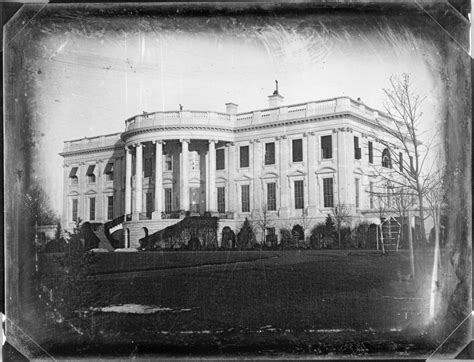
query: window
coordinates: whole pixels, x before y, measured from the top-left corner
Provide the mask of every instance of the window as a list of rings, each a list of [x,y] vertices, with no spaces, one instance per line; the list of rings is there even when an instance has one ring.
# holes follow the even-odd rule
[[[96,181],[96,177],[94,173],[95,165],[89,165],[87,170],[86,175],[88,179],[88,183],[95,183]]]
[[[266,229],[266,242],[268,243],[272,243],[270,244],[275,245],[277,241],[277,237],[275,229],[275,227],[269,227],[267,228]]]
[[[145,158],[144,167],[144,177],[151,177],[152,175],[152,158]]]
[[[332,136],[330,135],[328,136],[322,136],[321,139],[321,145],[322,159],[331,159],[332,157]]]
[[[382,153],[382,167],[388,168],[392,168],[390,153],[390,151],[386,148],[385,148]]]
[[[370,140],[368,143],[368,155],[369,163],[372,164],[373,164],[373,144]]]
[[[216,152],[216,170],[224,170],[225,168],[225,156],[224,149],[217,149]]]
[[[77,185],[78,183],[78,179],[77,175],[78,167],[72,167],[70,172],[69,174],[70,184],[73,185]]]
[[[360,207],[360,193],[359,189],[360,185],[360,181],[357,177],[355,180],[355,207],[358,208]]]
[[[265,146],[265,160],[264,164],[267,165],[271,165],[275,164],[275,143],[273,142],[269,143],[266,143]]]
[[[225,213],[226,206],[225,205],[225,187],[217,187],[217,203],[218,213]]]
[[[240,167],[242,168],[246,167],[249,167],[249,146],[241,146],[240,149]]]
[[[373,182],[370,182],[369,185],[369,205],[370,209],[373,209],[374,207],[374,203],[373,186]]]
[[[413,156],[409,156],[410,164],[410,169],[413,174],[414,170]]]
[[[113,181],[113,168],[114,164],[112,163],[107,163],[107,164],[104,170],[104,174],[106,175],[106,181]]]
[[[354,157],[355,159],[360,160],[361,158],[361,148],[359,146],[359,138],[356,136],[354,136]]]
[[[96,201],[95,197],[91,197],[89,200],[89,220],[95,220],[95,201]]]
[[[295,205],[295,209],[303,209],[304,207],[304,187],[303,180],[297,180],[299,181],[294,181],[294,189]]]
[[[268,183],[267,186],[267,210],[270,211],[276,211],[276,183]]]
[[[242,185],[241,188],[241,208],[242,212],[250,212],[250,210],[249,185]]]
[[[166,188],[164,189],[165,193],[165,212],[167,213],[171,213],[172,211],[172,189],[170,188]]]
[[[76,222],[78,218],[78,199],[72,199],[72,221]]]
[[[333,182],[333,178],[324,178],[323,181],[323,194],[324,206],[325,208],[329,208],[334,206]]]
[[[150,218],[153,210],[153,195],[151,192],[147,192],[145,195],[145,196],[146,216]]]
[[[302,139],[296,139],[292,141],[292,158],[293,162],[302,162],[303,160],[303,154],[302,143]]]
[[[173,167],[172,159],[172,155],[170,153],[166,153],[168,154],[165,154],[165,171],[172,171]]]
[[[399,154],[399,168],[400,172],[403,172],[403,154],[401,151]]]
[[[112,220],[113,218],[113,214],[114,200],[113,196],[108,196],[107,199],[107,218],[108,220]]]

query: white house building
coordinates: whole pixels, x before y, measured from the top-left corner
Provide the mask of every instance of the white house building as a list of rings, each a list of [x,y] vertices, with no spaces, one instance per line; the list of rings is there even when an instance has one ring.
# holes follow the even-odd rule
[[[397,147],[396,140],[390,140],[380,125],[394,123],[384,114],[348,97],[343,97],[283,106],[283,97],[276,92],[269,97],[269,108],[241,113],[235,103],[227,103],[225,112],[187,110],[146,113],[126,119],[124,132],[68,141],[64,145],[64,197],[62,222],[65,228],[71,228],[77,219],[102,223],[124,215],[125,247],[136,247],[140,238],[177,222],[187,212],[197,215],[209,214],[220,217],[219,228],[226,226],[237,232],[245,218],[252,220],[261,217],[263,209],[272,221],[267,233],[277,233],[280,227],[290,228],[304,219],[310,226],[323,221],[336,205],[345,205],[355,220],[371,220],[378,217],[373,190],[379,167],[392,168],[393,152],[387,151],[387,143]]]

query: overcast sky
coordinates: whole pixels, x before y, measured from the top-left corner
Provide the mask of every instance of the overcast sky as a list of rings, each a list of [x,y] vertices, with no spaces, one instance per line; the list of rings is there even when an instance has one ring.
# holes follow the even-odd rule
[[[62,159],[59,155],[66,140],[124,131],[124,119],[144,111],[178,110],[180,103],[188,110],[202,110],[225,111],[225,102],[238,103],[240,112],[268,107],[267,96],[274,91],[274,80],[279,80],[279,93],[285,97],[284,103],[291,104],[345,95],[355,99],[359,97],[370,107],[383,109],[383,88],[388,86],[389,76],[407,72],[411,73],[416,89],[425,96],[424,110],[427,122],[439,119],[441,110],[439,100],[442,95],[442,83],[439,77],[439,56],[434,46],[420,39],[405,28],[394,29],[384,23],[365,31],[338,26],[337,31],[319,18],[313,21],[289,19],[197,19],[180,26],[175,19],[169,18],[148,20],[142,31],[130,30],[129,23],[139,23],[141,19],[132,19],[123,23],[116,21],[114,32],[106,27],[95,26],[95,32],[83,31],[78,25],[71,26],[70,31],[55,31],[54,24],[37,28],[43,33],[40,44],[32,44],[35,48],[33,63],[39,70],[34,83],[37,123],[46,136],[42,138],[41,157],[47,187],[56,208],[60,210],[62,194],[56,191],[62,189]]]

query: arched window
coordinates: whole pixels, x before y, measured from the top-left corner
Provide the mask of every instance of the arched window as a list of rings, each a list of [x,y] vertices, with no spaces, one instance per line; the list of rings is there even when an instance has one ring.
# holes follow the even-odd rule
[[[388,149],[389,148],[385,148],[382,153],[382,167],[391,168],[392,168],[392,166],[390,152]]]

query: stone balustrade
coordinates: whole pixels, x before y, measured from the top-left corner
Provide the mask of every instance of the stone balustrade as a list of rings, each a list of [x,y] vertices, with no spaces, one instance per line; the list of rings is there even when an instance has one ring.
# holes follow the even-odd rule
[[[117,143],[122,144],[121,137],[120,138],[121,133],[114,134],[106,135],[94,137],[87,137],[80,139],[65,141],[64,146],[63,152],[80,151],[87,149],[93,149],[105,147],[109,147],[116,146]]]
[[[304,117],[310,117],[343,112],[349,112],[354,113],[372,122],[376,122],[376,119],[382,120],[390,118],[388,116],[372,108],[365,106],[362,102],[346,97],[338,97],[319,101],[315,101],[285,106],[269,108],[241,113],[234,115],[227,113],[208,111],[195,111],[189,110],[165,112],[156,112],[134,116],[125,121],[126,128],[126,132],[142,128],[153,127],[164,127],[172,125],[206,125],[219,127],[232,128],[247,127],[252,125],[269,123]]]

